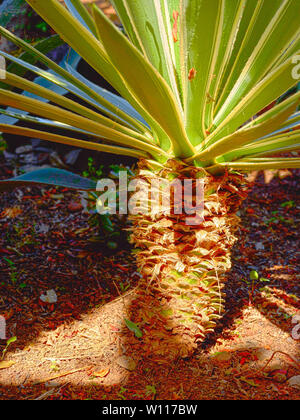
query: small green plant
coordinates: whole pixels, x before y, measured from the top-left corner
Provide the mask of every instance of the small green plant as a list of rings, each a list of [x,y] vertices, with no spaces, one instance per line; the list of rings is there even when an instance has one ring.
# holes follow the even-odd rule
[[[51,362],[50,369],[55,372],[57,372],[61,369],[60,368],[56,360],[51,360]]]
[[[9,272],[10,282],[15,286],[17,281],[24,272],[24,270],[18,270],[14,262],[8,258],[7,257],[3,257],[3,258],[6,262],[10,268],[10,274]],[[25,282],[22,282],[17,286],[21,289],[23,289],[27,286]],[[2,285],[6,284],[3,281]],[[21,252],[20,255],[22,255]]]
[[[121,292],[124,293],[127,291],[130,286],[129,282],[128,284],[123,283],[125,282],[120,282],[119,285]]]
[[[7,146],[6,141],[3,140],[2,136],[0,136],[0,155],[5,151]]]
[[[98,231],[98,234],[90,239],[90,241],[104,244],[109,250],[113,251],[119,248],[120,244],[127,242],[127,234],[125,230],[126,218],[120,215],[111,216],[110,214],[99,214],[96,209],[96,203],[99,197],[100,193],[93,191],[89,191],[86,195],[87,204],[90,214],[89,220],[88,222],[91,227],[96,227]],[[109,175],[113,179],[118,180],[120,170],[121,171],[126,171],[129,179],[135,174],[128,166],[114,164],[109,166],[107,171],[104,167],[104,165],[100,165],[97,170],[94,159],[90,157],[88,160],[88,169],[83,172],[83,176],[88,177],[96,181]],[[117,203],[117,213],[119,212],[118,201]]]
[[[139,328],[136,324],[131,321],[127,319],[124,319],[125,323],[129,330],[133,332],[137,338],[141,338],[143,335],[142,331]]]
[[[3,360],[8,349],[10,345],[11,344],[17,340],[17,337],[16,336],[12,336],[14,337],[9,338],[6,343],[6,345],[3,351],[2,350],[2,355],[1,360]]]
[[[294,223],[293,219],[288,218],[284,218],[280,213],[279,215],[279,210],[271,211],[272,217],[270,218],[265,222],[268,227],[271,224],[277,224],[281,223],[288,224],[292,224]],[[288,205],[287,203],[286,206],[282,206],[281,204],[281,207],[287,207]],[[291,206],[292,205],[288,206],[291,207]],[[291,203],[290,201],[289,203]]]
[[[261,278],[256,270],[251,270],[249,274],[249,278],[247,279],[243,279],[243,280],[249,287],[249,305],[253,305],[254,296],[257,291],[261,291],[264,289],[265,285],[262,284],[270,281],[270,280],[266,278],[262,277]]]
[[[142,399],[149,398],[154,399],[157,393],[156,388],[154,385],[147,385],[144,392],[133,394],[133,397],[136,397]]]
[[[147,397],[152,396],[154,398],[157,393],[156,387],[153,385],[147,385],[146,387],[146,391],[145,393]]]
[[[11,260],[6,257],[4,257],[4,259],[7,263],[10,268],[10,280],[12,284],[15,284],[17,280],[17,269],[15,263]]]
[[[284,208],[286,208],[284,207],[290,208],[295,206],[295,201],[291,200],[289,201],[288,201],[281,203],[281,205],[280,206]]]
[[[121,387],[118,393],[117,394],[121,399],[126,400],[126,398],[123,394],[128,391],[127,390],[125,387]]]
[[[0,19],[0,24],[4,26],[8,26],[12,28],[14,32],[21,32],[24,40],[29,43],[34,42],[47,34],[51,33],[50,26],[43,20],[26,4],[25,0],[9,0],[5,5],[5,9],[0,11],[1,14]]]
[[[89,157],[88,160],[88,166],[87,170],[83,171],[83,176],[97,181],[98,180],[103,176],[103,169],[104,165],[101,165],[97,168],[96,168],[94,159],[91,157]]]

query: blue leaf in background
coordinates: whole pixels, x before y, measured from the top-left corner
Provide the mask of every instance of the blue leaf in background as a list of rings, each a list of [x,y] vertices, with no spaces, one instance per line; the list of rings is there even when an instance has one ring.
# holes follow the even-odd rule
[[[81,190],[95,190],[97,182],[72,173],[62,169],[52,168],[45,168],[43,169],[37,170],[12,178],[5,180],[0,181],[0,191],[5,191],[10,190],[16,187],[25,186],[29,186],[41,184],[45,184],[50,185],[59,186],[72,189]]]

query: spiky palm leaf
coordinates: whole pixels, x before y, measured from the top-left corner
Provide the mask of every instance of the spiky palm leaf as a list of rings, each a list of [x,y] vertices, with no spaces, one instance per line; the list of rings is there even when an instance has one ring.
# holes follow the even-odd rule
[[[299,0],[252,1],[210,0],[112,0],[126,32],[127,37],[94,5],[90,15],[79,0],[65,0],[67,9],[57,0],[26,0],[76,52],[118,92],[120,96],[108,92],[87,80],[69,65],[60,67],[33,46],[29,45],[5,29],[0,27],[1,34],[51,70],[46,71],[22,59],[0,52],[2,56],[77,97],[85,106],[64,97],[54,90],[8,72],[5,82],[9,87],[0,89],[0,104],[33,114],[36,118],[24,113],[16,113],[24,120],[35,121],[40,129],[25,129],[0,122],[0,131],[48,140],[141,159],[139,174],[147,184],[154,177],[167,179],[175,174],[180,180],[204,177],[205,193],[205,221],[195,227],[188,227],[174,215],[167,217],[159,212],[149,217],[139,215],[134,218],[133,242],[139,247],[138,264],[144,277],[136,320],[145,325],[152,325],[151,334],[145,337],[149,350],[187,355],[199,338],[212,328],[221,308],[220,276],[230,267],[229,250],[234,240],[232,230],[238,221],[234,213],[244,195],[242,178],[235,172],[275,168],[300,168],[300,158],[287,155],[300,149],[300,115],[297,109],[300,102],[300,92],[281,97],[298,83],[300,54]],[[69,135],[60,136],[51,134],[51,127],[62,125]],[[31,94],[26,96],[12,92],[14,86]],[[258,113],[274,101],[276,105],[256,118]],[[10,115],[4,108],[1,113]]]

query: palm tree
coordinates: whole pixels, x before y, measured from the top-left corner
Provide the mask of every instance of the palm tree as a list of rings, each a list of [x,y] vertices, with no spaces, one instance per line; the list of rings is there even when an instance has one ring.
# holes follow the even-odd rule
[[[187,356],[214,326],[221,313],[223,300],[222,287],[226,272],[230,267],[230,249],[235,240],[234,232],[240,222],[236,212],[247,193],[246,171],[279,168],[300,168],[300,160],[296,153],[300,145],[300,113],[296,111],[300,101],[300,93],[295,88],[298,82],[300,54],[299,22],[300,0],[237,0],[112,0],[126,35],[94,5],[89,13],[79,0],[65,0],[66,8],[57,0],[26,0],[54,31],[118,92],[119,96],[105,90],[86,79],[67,63],[61,67],[49,59],[38,46],[31,46],[5,29],[0,29],[0,34],[17,45],[27,54],[19,59],[1,51],[2,56],[47,81],[47,87],[8,71],[4,85],[0,92],[0,104],[26,112],[2,110],[3,114],[34,123],[42,129],[32,129],[0,123],[0,131],[101,151],[139,158],[137,176],[147,186],[153,185],[153,180],[190,180],[194,187],[200,178],[204,189],[204,217],[195,224],[186,223],[187,214],[177,214],[174,201],[169,214],[160,208],[150,213],[130,215],[133,221],[132,243],[136,246],[137,263],[142,276],[136,303],[139,312],[132,314],[132,320],[145,332],[143,339],[149,352],[172,357]],[[54,127],[63,127],[70,135],[51,134]],[[149,199],[147,189],[139,191],[141,202]],[[192,187],[189,199],[193,203],[197,198],[197,191]],[[12,87],[21,89],[30,94],[22,95],[12,91]],[[79,101],[66,98],[62,92],[72,93]],[[51,70],[42,70],[35,65],[40,62]],[[271,104],[275,105],[263,112]]]

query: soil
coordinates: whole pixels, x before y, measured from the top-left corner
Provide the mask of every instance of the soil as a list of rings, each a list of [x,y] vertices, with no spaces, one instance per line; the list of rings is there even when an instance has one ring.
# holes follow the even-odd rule
[[[298,400],[300,396],[299,388],[290,387],[290,379],[299,375],[299,322],[300,312],[298,263],[299,259],[299,171],[267,171],[251,175],[254,184],[252,191],[240,210],[241,224],[238,234],[238,241],[232,252],[233,266],[226,285],[226,303],[225,312],[216,329],[197,350],[193,357],[170,364],[142,358],[139,352],[142,340],[126,327],[125,319],[134,320],[133,300],[139,278],[130,246],[122,243],[116,251],[111,251],[93,239],[99,232],[88,224],[89,215],[82,205],[81,193],[59,188],[38,187],[32,188],[20,188],[1,194],[0,209],[0,315],[6,319],[6,338],[0,341],[0,399],[59,400],[90,399],[103,400],[201,400],[209,399],[276,400]],[[15,169],[0,157],[0,179],[9,178]],[[96,0],[114,22],[116,17],[108,1]],[[55,292],[56,302],[48,303],[43,301],[47,291]],[[257,271],[259,278],[255,280],[250,279],[250,271]],[[6,339],[15,338],[11,343]],[[83,0],[88,3],[94,0]]]
[[[240,211],[242,220],[237,243],[232,253],[233,266],[226,285],[227,298],[225,312],[216,329],[198,349],[194,357],[171,364],[141,358],[139,351],[142,338],[138,338],[126,327],[125,319],[135,320],[131,305],[139,277],[129,245],[113,252],[90,240],[95,236],[97,228],[88,226],[88,214],[82,206],[80,193],[60,188],[37,187],[33,188],[20,188],[1,194],[0,213],[0,315],[6,317],[6,338],[17,337],[9,346],[0,364],[0,399],[59,399],[136,400],[268,399],[299,399],[299,389],[289,386],[289,378],[299,375],[299,330],[293,317],[300,314],[299,294],[299,275],[297,271],[299,248],[297,233],[299,218],[299,171],[251,174],[255,179],[253,189]],[[0,163],[1,178],[10,177],[12,168],[2,159]],[[55,291],[57,301],[53,303],[44,302],[43,297],[50,289]],[[259,275],[259,279],[252,282],[248,277],[254,269]],[[4,351],[7,340],[0,340],[0,355]],[[1,369],[2,362],[11,362]]]

